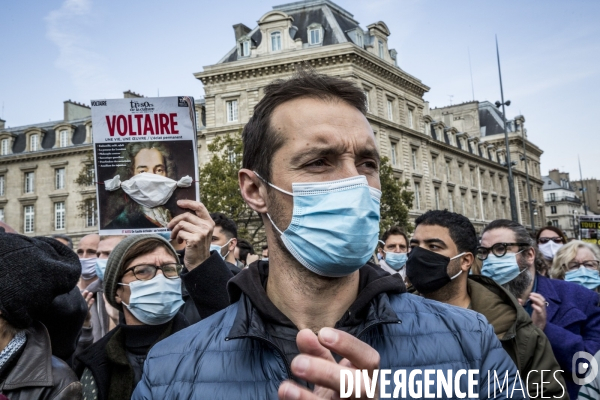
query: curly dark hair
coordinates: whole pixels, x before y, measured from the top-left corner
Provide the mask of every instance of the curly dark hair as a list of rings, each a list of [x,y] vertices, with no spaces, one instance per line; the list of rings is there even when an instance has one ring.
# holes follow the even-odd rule
[[[426,225],[430,226],[435,225],[444,227],[448,229],[451,238],[457,247],[457,249],[460,253],[465,252],[469,252],[475,255],[477,250],[478,242],[477,234],[473,225],[468,218],[463,215],[449,211],[445,210],[430,210],[418,217],[415,221],[415,228],[419,225]]]

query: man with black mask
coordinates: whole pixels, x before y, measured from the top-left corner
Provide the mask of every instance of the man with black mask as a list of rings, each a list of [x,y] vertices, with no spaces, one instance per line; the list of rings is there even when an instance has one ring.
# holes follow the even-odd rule
[[[469,219],[462,215],[445,210],[427,211],[416,219],[414,235],[410,242],[411,249],[406,266],[408,277],[414,286],[424,297],[476,311],[484,315],[492,326],[503,347],[517,365],[521,377],[526,384],[531,398],[543,396],[557,398],[567,398],[566,385],[548,340],[541,330],[533,324],[528,314],[508,291],[497,284],[493,280],[483,276],[469,275],[469,271],[474,261],[478,243],[475,230]]]

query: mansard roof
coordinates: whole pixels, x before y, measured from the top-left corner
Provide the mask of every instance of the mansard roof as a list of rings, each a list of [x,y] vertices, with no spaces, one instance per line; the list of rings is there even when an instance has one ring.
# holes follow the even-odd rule
[[[335,44],[353,42],[348,33],[358,28],[363,32],[365,32],[359,25],[351,13],[329,0],[307,0],[273,6],[273,10],[284,13],[293,19],[292,23],[293,27],[289,32],[293,40],[300,38],[303,44],[308,43],[308,27],[313,24],[319,24],[324,28],[322,46],[332,45]],[[261,43],[263,38],[260,30],[257,26],[246,35],[251,41],[253,46],[258,47]],[[216,64],[238,61],[239,57],[236,45]],[[368,44],[369,39],[365,37],[365,44]]]

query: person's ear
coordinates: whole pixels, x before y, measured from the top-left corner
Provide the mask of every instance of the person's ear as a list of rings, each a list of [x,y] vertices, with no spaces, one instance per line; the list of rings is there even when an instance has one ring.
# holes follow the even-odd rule
[[[266,201],[267,195],[266,186],[254,172],[248,169],[243,168],[238,173],[239,184],[241,193],[244,200],[253,210],[260,214],[267,213],[267,205]]]
[[[534,247],[529,247],[531,248],[527,249],[524,255],[527,263],[530,265],[535,264],[536,251]]]
[[[462,271],[465,272],[469,271],[469,270],[472,266],[475,260],[474,254],[470,253],[465,253],[462,258],[461,267]]]
[[[115,300],[117,304],[121,304],[122,302],[120,295],[120,293],[124,290],[122,286],[119,286],[117,289],[115,296]]]
[[[237,245],[237,240],[236,238],[232,238],[228,246],[228,251],[230,252],[234,252]]]

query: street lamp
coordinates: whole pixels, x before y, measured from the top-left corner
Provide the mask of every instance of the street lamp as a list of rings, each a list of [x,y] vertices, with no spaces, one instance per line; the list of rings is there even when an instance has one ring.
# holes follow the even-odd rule
[[[511,210],[511,217],[514,222],[518,222],[517,207],[516,201],[514,184],[511,165],[509,143],[505,110],[505,106],[510,106],[510,100],[504,101],[499,54],[497,37],[496,39],[496,43],[498,67],[501,96],[501,102],[497,101],[495,103],[497,108],[502,107],[502,115],[505,140],[506,154],[506,161],[508,172],[508,181]]]

